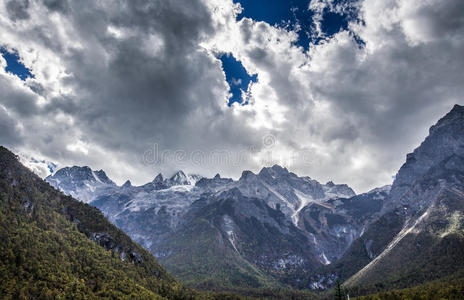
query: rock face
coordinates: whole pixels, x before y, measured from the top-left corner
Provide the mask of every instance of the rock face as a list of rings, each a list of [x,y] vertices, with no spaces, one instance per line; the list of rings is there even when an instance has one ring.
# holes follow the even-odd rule
[[[300,177],[284,168],[277,165],[262,169],[257,175],[246,170],[238,181],[216,175],[212,178],[202,178],[179,171],[167,180],[160,174],[151,182],[141,186],[133,186],[129,181],[119,187],[100,173],[99,182],[95,177],[97,173],[85,167],[66,168],[45,180],[65,193],[73,195],[98,208],[115,224],[151,252],[172,272],[187,282],[197,286],[215,277],[213,272],[199,276],[192,276],[191,268],[210,266],[212,270],[228,269],[227,262],[219,258],[226,250],[235,266],[228,271],[233,273],[233,277],[241,278],[243,286],[248,286],[249,278],[253,278],[253,287],[262,287],[277,280],[299,286],[298,275],[290,281],[286,279],[288,274],[317,268],[340,256],[371,219],[358,222],[349,229],[340,227],[320,225],[314,234],[305,224],[316,221],[311,218],[311,211],[317,207],[322,207],[338,218],[346,218],[346,223],[357,217],[354,212],[358,201],[352,189],[346,185],[322,184],[308,177]],[[191,249],[199,258],[215,243],[218,250],[200,263],[190,260],[191,253],[184,250]],[[225,281],[225,285],[236,285],[236,283]],[[199,240],[198,236],[206,236],[204,241]],[[320,217],[327,218],[325,213]]]
[[[318,255],[323,263],[327,265],[341,257],[356,239],[360,237],[374,220],[378,217],[385,200],[388,197],[390,186],[386,186],[359,195],[348,198],[334,198],[327,201],[318,203],[314,202],[304,207],[299,214],[299,221],[298,225],[305,233],[317,251]]]
[[[359,260],[365,260],[367,265],[363,266],[345,284],[349,286],[360,285],[368,286],[380,283],[387,287],[391,284],[398,288],[411,284],[410,277],[416,283],[434,279],[449,275],[464,267],[464,159],[464,107],[456,105],[448,114],[431,127],[429,136],[425,140],[413,153],[407,155],[406,161],[399,171],[393,184],[388,198],[384,200],[385,204],[382,210],[382,216],[370,226],[366,232],[346,253],[346,257],[352,257],[354,253],[364,253],[364,258],[358,254]],[[342,259],[346,270],[350,264]],[[349,277],[351,273],[344,276]]]
[[[407,155],[406,161],[400,169],[397,174],[391,190],[391,196],[388,203],[384,208],[384,212],[394,208],[402,204],[413,205],[408,199],[408,192],[417,180],[434,166],[453,155],[464,156],[464,106],[455,105],[451,111],[430,128],[429,135],[420,146],[411,153]]]

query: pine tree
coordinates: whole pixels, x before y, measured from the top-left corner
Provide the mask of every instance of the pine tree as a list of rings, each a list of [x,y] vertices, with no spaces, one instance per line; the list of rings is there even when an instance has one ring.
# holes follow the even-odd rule
[[[342,289],[341,284],[339,280],[337,280],[335,290],[335,299],[338,300],[343,300],[345,299],[344,294]]]

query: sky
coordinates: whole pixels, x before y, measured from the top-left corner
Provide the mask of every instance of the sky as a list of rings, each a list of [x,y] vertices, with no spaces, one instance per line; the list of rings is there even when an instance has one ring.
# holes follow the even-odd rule
[[[96,170],[102,169],[120,185],[129,178],[134,184],[142,184],[152,180],[160,172],[168,176],[177,170],[209,176],[219,173],[223,176],[238,178],[244,170],[258,171],[264,166],[279,164],[302,176],[308,176],[322,182],[348,183],[357,193],[390,183],[410,152],[427,136],[429,127],[450,110],[454,104],[464,104],[464,2],[460,0],[341,0],[189,0],[105,0],[101,1],[39,0],[0,0],[0,143],[20,155],[23,162],[43,178],[61,166],[87,165]]]

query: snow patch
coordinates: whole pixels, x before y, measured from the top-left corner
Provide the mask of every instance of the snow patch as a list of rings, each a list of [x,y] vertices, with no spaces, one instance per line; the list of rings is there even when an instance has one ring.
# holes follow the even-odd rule
[[[224,215],[223,219],[224,223],[224,229],[228,237],[229,242],[231,243],[234,249],[238,254],[239,252],[236,247],[235,243],[236,237],[234,231],[234,222],[229,215]]]
[[[294,189],[294,192],[298,199],[300,203],[300,204],[297,210],[295,210],[291,217],[292,221],[296,227],[297,225],[298,227],[299,215],[300,211],[311,202],[316,202],[312,197],[312,196],[306,194],[296,189]]]
[[[320,261],[325,265],[329,265],[331,262],[326,256],[324,252],[322,252],[321,257],[322,260]]]

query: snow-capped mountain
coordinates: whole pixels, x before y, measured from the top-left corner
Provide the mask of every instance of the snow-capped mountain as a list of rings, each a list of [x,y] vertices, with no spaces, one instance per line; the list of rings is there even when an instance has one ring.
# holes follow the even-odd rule
[[[66,194],[70,195],[86,203],[92,202],[99,194],[103,193],[107,190],[112,190],[118,186],[109,178],[103,170],[95,171],[86,166],[82,167],[72,166],[74,167],[66,167],[59,170],[53,175],[48,176],[45,180],[53,186],[58,188]]]
[[[419,266],[429,259],[439,265],[435,251],[445,251],[447,243],[460,246],[464,240],[455,235],[462,230],[464,183],[464,106],[455,106],[452,111],[431,128],[429,136],[412,154],[408,154],[405,164],[401,167],[392,186],[385,186],[357,196],[348,185],[330,183],[322,184],[308,177],[301,177],[278,165],[263,168],[258,174],[245,170],[239,180],[223,178],[218,174],[210,179],[178,172],[168,179],[159,173],[153,181],[141,186],[133,186],[129,181],[121,186],[115,185],[103,171],[93,171],[86,167],[63,168],[46,179],[53,186],[100,209],[109,219],[155,255],[168,270],[185,282],[195,286],[211,285],[264,287],[270,282],[300,287],[321,288],[329,287],[338,278],[344,279],[353,276],[347,284],[370,283],[383,279],[392,264],[407,275],[412,270],[410,260]],[[445,267],[451,271],[440,270],[448,275],[455,268],[447,261]]]
[[[297,268],[315,268],[327,262],[326,252],[332,260],[331,251],[322,248],[324,243],[314,243],[313,233],[307,231],[300,220],[302,211],[306,211],[314,205],[324,205],[335,209],[336,205],[328,204],[329,200],[355,196],[354,191],[346,185],[336,185],[331,182],[324,185],[308,177],[300,177],[279,165],[264,168],[257,174],[245,170],[239,180],[235,181],[229,178],[223,178],[218,174],[212,178],[206,178],[196,175],[187,175],[180,170],[168,179],[159,173],[152,181],[141,186],[133,186],[129,180],[121,186],[114,184],[103,171],[93,171],[87,167],[64,168],[46,178],[49,183],[62,191],[98,208],[113,222],[150,251],[169,267],[170,260],[182,261],[177,248],[178,241],[172,242],[177,236],[188,236],[184,228],[193,229],[198,219],[205,219],[217,229],[223,243],[232,251],[231,255],[239,256],[242,264],[244,259],[267,273],[281,272],[290,266]],[[268,240],[258,243],[250,231],[263,236],[269,236]],[[343,240],[343,246],[337,247],[345,250],[347,242]],[[204,213],[211,210],[211,214],[204,217]],[[286,247],[281,243],[287,241]],[[259,224],[252,224],[250,220]],[[333,255],[339,255],[339,251]]]
[[[325,265],[329,264],[342,256],[355,240],[361,236],[372,222],[378,217],[385,200],[389,194],[390,186],[374,189],[366,193],[350,197],[332,198],[323,202],[313,202],[304,207],[299,213],[299,220],[298,227],[305,232],[311,242],[317,250],[318,255]]]

